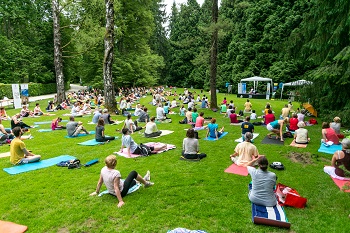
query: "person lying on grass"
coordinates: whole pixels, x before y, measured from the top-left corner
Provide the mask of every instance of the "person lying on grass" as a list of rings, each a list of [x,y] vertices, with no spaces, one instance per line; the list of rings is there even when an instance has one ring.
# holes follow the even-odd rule
[[[103,183],[104,183],[108,191],[108,193],[113,195],[117,197],[119,202],[117,206],[120,208],[125,204],[123,199],[127,194],[130,188],[137,184],[136,182],[142,183],[146,188],[155,184],[150,181],[150,171],[147,171],[146,176],[142,177],[135,171],[130,172],[128,176],[125,180],[121,180],[121,173],[117,170],[115,170],[117,163],[116,156],[112,155],[108,155],[105,160],[105,164],[106,166],[101,169],[100,177],[97,184],[96,191],[90,194],[90,196],[94,196],[98,194]]]
[[[277,200],[274,192],[274,188],[276,184],[276,180],[277,178],[275,173],[267,171],[268,165],[268,161],[265,156],[261,156],[254,159],[247,164],[248,173],[251,175],[252,181],[252,188],[249,192],[248,196],[249,200],[255,204],[264,206],[269,207],[275,206],[277,204]],[[258,170],[252,166],[257,162],[259,167]]]
[[[83,123],[79,121],[80,122],[75,122],[75,120],[74,116],[70,116],[70,121],[67,123],[66,128],[68,136],[72,137],[76,137],[79,134],[83,132],[87,134],[89,134],[89,132],[83,127]]]
[[[99,117],[98,123],[95,130],[96,134],[95,135],[95,140],[98,142],[108,142],[115,139],[115,138],[116,137],[112,136],[113,137],[105,136],[104,130],[105,131],[104,125],[105,125],[104,119],[100,118]]]
[[[182,156],[187,159],[201,159],[207,156],[206,155],[205,153],[199,153],[199,143],[198,139],[195,138],[195,131],[193,128],[189,128],[191,129],[188,129],[186,134],[186,138],[183,139],[183,145]]]
[[[251,142],[253,135],[251,132],[246,132],[244,136],[245,140],[244,142],[240,143],[235,147],[234,154],[230,155],[231,160],[237,165],[246,167],[247,166],[249,162],[258,157],[259,153],[257,147],[253,144]]]
[[[21,128],[19,127],[15,127],[12,131],[15,137],[16,138],[11,141],[10,148],[10,161],[13,165],[17,165],[35,162],[37,162],[41,159],[41,155],[36,155],[27,150],[24,143],[21,139],[22,133],[23,133]]]
[[[142,150],[140,146],[135,142],[131,136],[130,137],[131,132],[129,129],[125,128],[123,128],[122,131],[122,140],[121,138],[122,143],[120,152],[123,152],[123,149],[126,148],[128,157],[131,157],[131,154],[140,155],[142,154]],[[150,147],[150,151],[155,152],[163,150],[167,148],[167,144],[160,143],[153,147]]]
[[[222,134],[224,130],[224,127],[222,127],[219,131],[218,128],[218,124],[216,124],[216,120],[217,119],[213,118],[211,119],[211,123],[209,123],[207,128],[208,128],[206,136],[208,139],[208,136],[212,138],[215,138],[217,141],[218,139]]]
[[[285,120],[276,120],[272,122],[271,122],[266,126],[267,130],[271,132],[271,133],[266,134],[270,139],[272,134],[276,134],[276,139],[279,139],[278,135],[280,136],[280,140],[283,141],[284,141],[283,136],[283,126],[289,122],[289,118],[287,117],[283,119]]]
[[[339,150],[335,152],[332,158],[331,165],[332,166],[328,166],[324,167],[324,172],[328,174],[332,177],[341,180],[350,180],[350,139],[345,138],[347,139],[342,140],[341,145],[342,143],[342,150]]]

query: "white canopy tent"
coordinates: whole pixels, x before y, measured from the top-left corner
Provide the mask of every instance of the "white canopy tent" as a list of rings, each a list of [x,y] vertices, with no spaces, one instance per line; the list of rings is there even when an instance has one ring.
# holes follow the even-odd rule
[[[253,77],[242,79],[241,78],[241,82],[254,82],[254,92],[256,91],[258,84],[259,80],[261,82],[270,82],[271,84],[270,88],[273,87],[272,79],[268,78],[258,77],[259,76],[255,76]]]
[[[282,86],[281,95],[280,99],[282,99],[282,97],[283,91],[285,86],[296,86],[311,85],[313,84],[313,82],[304,80],[297,80],[297,81],[286,83],[285,82]]]

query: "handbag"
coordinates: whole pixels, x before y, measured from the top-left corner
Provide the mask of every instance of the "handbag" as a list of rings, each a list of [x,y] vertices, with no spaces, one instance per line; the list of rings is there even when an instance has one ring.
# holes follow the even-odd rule
[[[291,206],[297,208],[304,208],[306,204],[307,200],[306,198],[300,196],[300,194],[294,189],[285,185],[278,183],[275,191],[277,198],[278,201],[281,206]]]

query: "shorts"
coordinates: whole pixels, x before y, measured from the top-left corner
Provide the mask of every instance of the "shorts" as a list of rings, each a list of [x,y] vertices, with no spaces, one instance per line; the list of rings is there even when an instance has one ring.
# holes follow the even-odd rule
[[[270,122],[266,127],[268,131],[272,131],[274,129],[271,125]]]

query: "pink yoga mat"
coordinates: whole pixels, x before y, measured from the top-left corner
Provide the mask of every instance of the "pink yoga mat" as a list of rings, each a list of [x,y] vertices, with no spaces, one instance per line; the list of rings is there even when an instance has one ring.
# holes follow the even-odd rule
[[[248,171],[246,167],[239,166],[233,163],[232,165],[228,167],[225,171],[226,173],[230,173],[239,175],[244,176],[248,176]]]
[[[350,189],[344,190],[342,188],[347,182],[349,186],[350,185],[350,181],[336,179],[336,178],[331,177],[335,184],[339,187],[341,191],[348,192],[350,193]]]

